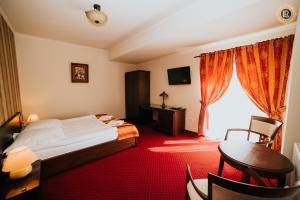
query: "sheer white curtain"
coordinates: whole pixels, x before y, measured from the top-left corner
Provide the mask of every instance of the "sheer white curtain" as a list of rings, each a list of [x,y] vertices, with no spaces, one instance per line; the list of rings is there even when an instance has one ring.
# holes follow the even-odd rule
[[[250,119],[252,115],[265,116],[267,115],[261,111],[254,105],[246,94],[243,90],[241,85],[237,77],[235,64],[234,63],[232,79],[229,85],[229,88],[221,99],[209,107],[209,116],[210,120],[209,127],[206,133],[206,137],[215,138],[222,140],[224,139],[226,132],[227,128],[249,128]],[[236,137],[237,140],[240,137]]]

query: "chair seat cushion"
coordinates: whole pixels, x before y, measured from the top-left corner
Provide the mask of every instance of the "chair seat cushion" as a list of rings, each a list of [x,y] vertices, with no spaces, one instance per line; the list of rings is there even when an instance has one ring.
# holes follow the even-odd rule
[[[195,179],[194,181],[198,189],[204,193],[204,194],[208,195],[208,180],[206,179]]]
[[[194,181],[197,188],[198,189],[203,193],[207,195],[208,193],[208,180],[206,179],[195,179]],[[200,200],[202,199],[198,194],[194,188],[191,182],[191,180],[187,185],[187,190],[189,194],[191,200]]]

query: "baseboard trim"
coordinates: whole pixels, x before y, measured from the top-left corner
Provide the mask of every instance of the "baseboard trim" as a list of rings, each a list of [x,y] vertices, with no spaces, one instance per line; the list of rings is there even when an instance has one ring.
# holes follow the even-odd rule
[[[184,132],[185,135],[198,136],[198,134],[199,133],[195,132],[188,130],[185,129]]]

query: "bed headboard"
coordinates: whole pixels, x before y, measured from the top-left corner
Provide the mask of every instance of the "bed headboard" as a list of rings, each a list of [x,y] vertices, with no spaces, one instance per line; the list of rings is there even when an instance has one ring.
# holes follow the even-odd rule
[[[3,124],[0,128],[0,151],[1,161],[2,159],[2,154],[5,148],[9,146],[13,141],[13,133],[16,133],[21,131],[22,125],[22,117],[20,112],[18,112],[11,118]]]

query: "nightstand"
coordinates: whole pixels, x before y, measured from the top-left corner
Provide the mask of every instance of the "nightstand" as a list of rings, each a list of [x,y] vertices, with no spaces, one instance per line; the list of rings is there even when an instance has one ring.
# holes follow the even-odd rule
[[[32,171],[30,174],[23,178],[17,179],[9,179],[8,177],[4,178],[3,185],[0,190],[1,192],[1,198],[4,199],[16,200],[21,199],[35,200],[40,198],[40,191],[41,185],[40,181],[41,161],[39,160],[32,164]]]

